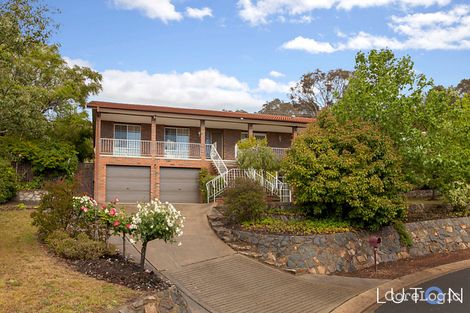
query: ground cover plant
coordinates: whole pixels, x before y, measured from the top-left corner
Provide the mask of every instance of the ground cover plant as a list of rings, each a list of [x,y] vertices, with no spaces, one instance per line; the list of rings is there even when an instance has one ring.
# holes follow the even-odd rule
[[[278,234],[307,235],[325,233],[334,233],[352,231],[355,229],[346,221],[342,221],[331,219],[320,219],[316,220],[306,219],[299,220],[295,219],[286,221],[276,218],[267,217],[255,221],[242,223],[242,229],[256,232]]]

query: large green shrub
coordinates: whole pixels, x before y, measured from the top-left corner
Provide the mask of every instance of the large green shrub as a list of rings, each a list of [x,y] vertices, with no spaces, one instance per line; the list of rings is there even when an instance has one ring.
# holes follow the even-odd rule
[[[303,134],[297,137],[283,162],[283,170],[288,181],[294,188],[296,201],[310,216],[331,217],[348,220],[355,226],[377,230],[380,226],[388,224],[394,220],[399,220],[404,218],[406,211],[401,193],[407,189],[401,170],[400,159],[393,147],[391,140],[370,124],[358,120],[343,122],[339,122],[333,114],[328,110],[321,113],[317,122],[311,124]]]
[[[237,144],[238,149],[237,160],[238,166],[243,169],[255,169],[269,171],[277,171],[280,166],[280,161],[278,157],[268,145],[267,139],[256,139],[255,137],[251,137],[239,141]]]
[[[226,207],[225,214],[228,219],[232,222],[237,223],[256,220],[260,218],[262,210],[266,208],[265,192],[262,186],[255,182],[247,178],[237,178],[232,186],[225,191],[224,196],[224,202]]]
[[[74,188],[72,183],[65,181],[58,181],[60,182],[48,183],[45,188],[47,192],[43,197],[37,210],[31,214],[33,221],[33,225],[37,226],[40,239],[44,239],[51,233],[57,230],[61,230],[66,231],[77,219],[77,214],[73,208],[73,192]]]
[[[468,214],[470,203],[470,185],[462,182],[455,182],[450,188],[444,191],[444,195],[447,200],[451,204],[454,211],[462,215],[467,216]]]
[[[58,141],[38,140],[21,140],[15,137],[4,137],[0,139],[0,148],[1,154],[6,158],[18,162],[27,162],[31,163],[33,172],[36,176],[61,177],[73,177],[78,165],[77,153],[72,145],[67,143]]]
[[[48,247],[56,254],[67,259],[83,259],[81,260],[97,259],[103,256],[115,254],[115,250],[112,246],[108,247],[105,242],[93,240],[83,233],[78,234],[76,238],[71,237],[67,232],[60,230],[56,230],[46,237],[45,242]]]
[[[0,158],[0,203],[4,203],[8,201],[16,195],[16,175],[14,170],[9,162]]]
[[[202,199],[204,202],[207,198],[207,189],[206,184],[216,176],[210,174],[207,168],[202,168],[199,173],[199,188]]]

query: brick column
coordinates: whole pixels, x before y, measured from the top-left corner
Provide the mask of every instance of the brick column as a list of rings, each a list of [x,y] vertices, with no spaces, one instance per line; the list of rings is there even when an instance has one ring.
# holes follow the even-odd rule
[[[101,195],[101,191],[101,186],[100,177],[102,176],[100,170],[100,162],[101,140],[101,113],[99,112],[99,108],[97,108],[95,114],[95,145],[94,176],[94,197],[96,201],[100,202],[104,202],[105,198],[101,199],[105,195]]]
[[[150,185],[151,183],[150,197],[151,199],[158,198],[159,196],[157,188],[158,176],[157,176],[159,168],[157,164],[158,160],[157,159],[157,154],[156,131],[156,116],[152,116],[151,121],[151,154],[152,158],[150,176]]]
[[[292,140],[295,140],[296,136],[297,138],[298,132],[298,128],[297,126],[293,126],[292,129]]]
[[[200,159],[205,161],[206,157],[205,138],[206,136],[205,120],[200,120]]]
[[[251,124],[248,124],[248,137],[250,138],[254,136],[253,131],[253,124],[249,123]]]

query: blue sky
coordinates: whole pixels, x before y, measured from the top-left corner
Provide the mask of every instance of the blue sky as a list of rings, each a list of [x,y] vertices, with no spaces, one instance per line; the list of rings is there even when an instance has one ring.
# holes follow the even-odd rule
[[[199,108],[258,110],[265,101],[276,97],[285,98],[289,87],[304,73],[319,68],[325,71],[337,68],[353,69],[354,57],[358,50],[389,47],[399,56],[409,54],[415,62],[416,70],[432,77],[437,84],[456,85],[461,79],[470,77],[470,2],[453,0],[242,0],[238,1],[154,0],[82,0],[78,1],[44,0],[48,5],[62,12],[53,17],[61,26],[53,40],[61,44],[61,51],[70,63],[90,66],[103,74],[103,92],[93,99]]]

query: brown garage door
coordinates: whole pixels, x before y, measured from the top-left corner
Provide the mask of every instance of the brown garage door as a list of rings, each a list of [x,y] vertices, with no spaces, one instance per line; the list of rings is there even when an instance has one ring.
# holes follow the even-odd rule
[[[173,168],[160,168],[160,197],[161,201],[166,201],[174,203],[200,203],[199,188],[199,169]]]
[[[150,167],[124,166],[108,166],[106,168],[106,201],[113,201],[116,197],[119,198],[120,202],[126,203],[147,202],[150,200]]]

